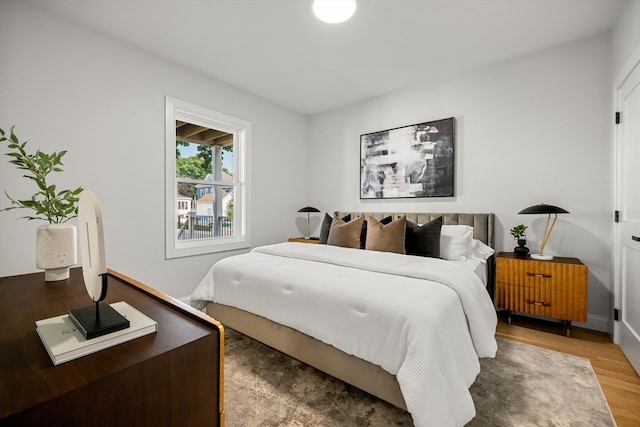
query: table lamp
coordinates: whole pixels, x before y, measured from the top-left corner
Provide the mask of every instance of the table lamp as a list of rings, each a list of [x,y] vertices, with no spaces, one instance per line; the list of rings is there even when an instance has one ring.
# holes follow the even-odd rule
[[[540,203],[540,204],[531,206],[520,211],[518,214],[548,214],[544,232],[540,246],[540,254],[530,254],[531,258],[541,260],[552,260],[553,256],[544,254],[544,249],[546,245],[557,220],[558,214],[570,213],[562,208],[556,206]],[[555,215],[553,221],[551,221],[551,214]]]
[[[312,212],[320,212],[317,208],[309,206],[307,206],[298,210],[298,212],[307,213],[307,235],[303,238],[308,239],[310,239],[310,219],[309,214]]]

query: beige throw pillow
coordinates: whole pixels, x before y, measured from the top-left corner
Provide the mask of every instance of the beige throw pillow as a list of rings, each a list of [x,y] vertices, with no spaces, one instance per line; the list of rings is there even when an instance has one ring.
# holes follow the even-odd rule
[[[367,221],[367,232],[365,244],[365,249],[370,250],[405,254],[405,238],[406,216],[402,217],[391,222],[386,225],[370,216]]]
[[[360,241],[364,217],[362,217],[346,222],[334,215],[330,228],[327,244],[337,246],[360,249],[361,245]]]

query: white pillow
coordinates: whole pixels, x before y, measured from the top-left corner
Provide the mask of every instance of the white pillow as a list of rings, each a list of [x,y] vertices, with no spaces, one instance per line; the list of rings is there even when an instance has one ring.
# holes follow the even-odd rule
[[[443,225],[441,229],[440,246],[440,257],[447,260],[464,260],[468,258],[471,252],[473,237],[473,227],[466,225]]]
[[[495,252],[495,250],[477,239],[473,239],[471,249],[469,255],[470,258],[477,260],[485,264],[488,258],[492,256]]]

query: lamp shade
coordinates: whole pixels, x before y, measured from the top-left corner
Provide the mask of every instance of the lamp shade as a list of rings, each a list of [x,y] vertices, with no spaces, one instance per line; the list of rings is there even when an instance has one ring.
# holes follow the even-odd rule
[[[562,208],[552,205],[545,204],[541,202],[540,204],[534,205],[521,210],[518,214],[562,214],[569,213],[568,211]]]
[[[307,206],[298,210],[297,212],[305,213],[314,212],[320,212],[317,208],[309,206]]]
[[[531,258],[542,260],[552,260],[553,256],[544,254],[544,249],[548,241],[557,220],[558,214],[563,214],[570,213],[566,210],[557,206],[540,203],[540,204],[531,206],[520,211],[518,214],[547,214],[547,219],[540,247],[540,254],[531,254]],[[551,221],[551,215],[554,215],[554,219]]]

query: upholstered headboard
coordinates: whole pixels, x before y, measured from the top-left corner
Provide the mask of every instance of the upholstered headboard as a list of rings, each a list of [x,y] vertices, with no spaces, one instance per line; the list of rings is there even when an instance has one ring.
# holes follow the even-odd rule
[[[495,249],[495,215],[492,213],[396,213],[382,213],[378,212],[374,213],[358,212],[334,212],[341,218],[348,214],[353,218],[357,218],[361,216],[370,216],[378,220],[391,216],[395,219],[400,217],[406,214],[407,219],[417,224],[424,224],[442,215],[444,225],[468,225],[474,227],[474,238],[481,241]]]
[[[406,214],[407,219],[417,224],[424,224],[442,215],[444,225],[468,225],[474,227],[474,238],[481,241],[491,247],[495,249],[495,215],[492,213],[400,213],[396,212],[392,213],[385,213],[377,212],[373,213],[361,212],[348,212],[338,211],[334,213],[341,218],[350,214],[352,219],[362,216],[370,216],[378,220],[391,216],[395,219],[400,217]],[[487,289],[492,299],[494,298],[495,282],[495,254],[487,262],[487,272],[488,276]]]

